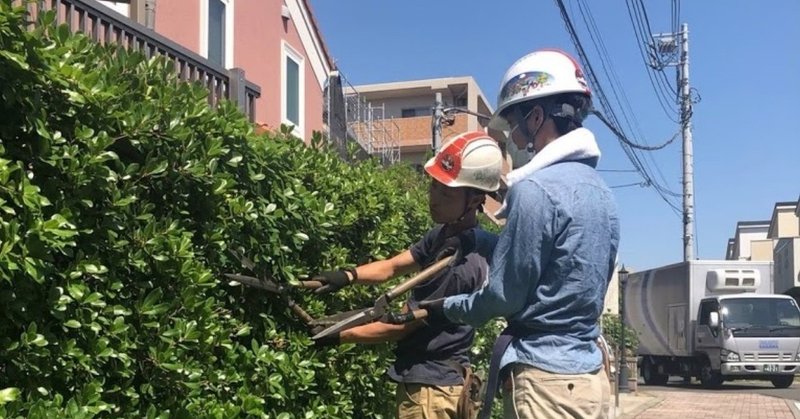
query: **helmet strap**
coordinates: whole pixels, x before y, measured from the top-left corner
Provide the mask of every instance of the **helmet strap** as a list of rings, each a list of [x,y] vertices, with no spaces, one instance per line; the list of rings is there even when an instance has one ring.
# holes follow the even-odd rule
[[[515,107],[516,118],[520,121],[518,125],[518,128],[523,136],[526,140],[526,150],[529,154],[534,152],[534,147],[535,137],[538,133],[544,124],[544,121],[539,125],[533,133],[530,133],[528,127],[527,120],[533,112],[533,108],[526,116],[523,116],[519,107]]]
[[[581,115],[575,107],[567,103],[555,104],[549,103],[545,103],[541,105],[543,112],[543,117],[562,118],[574,121],[576,125],[580,126],[582,120],[585,115]],[[533,109],[518,126],[521,133],[527,141],[526,150],[530,153],[534,153],[534,147],[535,137],[544,125],[544,119],[534,132],[530,133],[527,123],[527,118],[529,118],[533,111]],[[522,116],[520,109],[516,106],[515,110],[518,121]]]

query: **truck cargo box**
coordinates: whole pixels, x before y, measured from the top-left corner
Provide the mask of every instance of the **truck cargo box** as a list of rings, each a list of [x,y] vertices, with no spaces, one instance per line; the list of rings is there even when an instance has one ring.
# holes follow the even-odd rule
[[[745,293],[768,294],[772,293],[773,287],[771,276],[772,262],[752,261],[707,260],[695,260],[629,274],[624,293],[625,303],[625,323],[636,331],[640,339],[639,355],[656,355],[689,356],[694,352],[693,339],[696,318],[701,299],[708,297]]]

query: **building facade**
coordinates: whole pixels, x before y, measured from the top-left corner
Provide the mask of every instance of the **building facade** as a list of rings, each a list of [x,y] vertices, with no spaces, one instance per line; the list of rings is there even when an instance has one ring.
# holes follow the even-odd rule
[[[800,197],[797,201],[779,202],[774,205],[772,215],[769,221],[746,221],[737,223],[737,228],[734,238],[729,239],[726,259],[737,259],[767,261],[773,261],[773,282],[775,286],[775,292],[789,294],[800,300]]]
[[[254,121],[266,128],[277,129],[282,123],[295,126],[294,135],[307,140],[313,131],[323,131],[323,101],[324,91],[333,67],[333,63],[307,0],[131,0],[127,1],[102,1],[98,2],[134,21],[144,25],[206,59],[211,63],[223,69],[242,68],[248,81],[261,87],[261,96],[257,99]]]
[[[435,104],[436,94],[440,92],[445,107],[459,107],[476,114],[491,115],[492,107],[473,78],[466,76],[362,85],[358,85],[345,90],[345,95],[357,93],[373,107],[379,109],[384,119],[391,119],[397,127],[401,160],[416,165],[422,165],[432,152],[432,110]],[[443,125],[442,136],[443,140],[464,131],[484,130],[489,120],[464,113],[453,113],[449,123]]]

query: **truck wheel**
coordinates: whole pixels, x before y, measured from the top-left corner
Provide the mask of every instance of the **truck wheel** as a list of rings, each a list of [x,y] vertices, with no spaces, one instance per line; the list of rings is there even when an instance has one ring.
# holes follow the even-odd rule
[[[643,378],[646,385],[656,385],[661,386],[665,385],[668,381],[669,377],[667,374],[662,374],[658,373],[658,367],[654,364],[650,358],[645,358],[643,362],[642,371]]]
[[[774,387],[782,389],[787,388],[791,386],[794,380],[794,375],[784,375],[780,376],[772,377],[771,381]]]
[[[724,381],[722,376],[720,372],[712,369],[709,359],[706,359],[701,369],[700,376],[700,380],[703,387],[708,388],[719,388]]]

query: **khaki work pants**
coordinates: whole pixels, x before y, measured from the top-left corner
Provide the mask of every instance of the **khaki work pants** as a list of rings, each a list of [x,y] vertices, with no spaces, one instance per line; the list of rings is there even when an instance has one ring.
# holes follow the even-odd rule
[[[452,419],[456,418],[457,407],[459,398],[462,392],[463,386],[434,386],[430,385],[398,383],[396,392],[397,412],[397,419]]]
[[[598,372],[572,375],[550,373],[524,364],[513,364],[509,377],[503,391],[504,419],[557,418],[603,419],[608,418],[611,395],[610,385],[605,369],[601,368]]]

